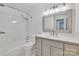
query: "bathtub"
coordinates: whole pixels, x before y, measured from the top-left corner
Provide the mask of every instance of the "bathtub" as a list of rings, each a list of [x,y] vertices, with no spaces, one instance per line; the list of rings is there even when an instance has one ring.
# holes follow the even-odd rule
[[[25,51],[23,47],[23,46],[19,47],[18,47],[11,50],[7,52],[4,56],[25,56]]]
[[[10,50],[3,55],[5,56],[34,56],[33,51],[33,44],[34,46],[33,42],[29,42],[20,46]]]
[[[28,54],[30,53],[26,51],[28,51],[32,52],[32,50],[34,48],[32,48],[34,44],[33,42],[27,42],[23,41],[25,42],[20,41],[22,42],[17,42],[13,44],[13,42],[11,45],[7,45],[4,47],[0,48],[0,56],[32,56]],[[28,50],[29,48],[30,50]],[[31,46],[31,49],[30,48]]]

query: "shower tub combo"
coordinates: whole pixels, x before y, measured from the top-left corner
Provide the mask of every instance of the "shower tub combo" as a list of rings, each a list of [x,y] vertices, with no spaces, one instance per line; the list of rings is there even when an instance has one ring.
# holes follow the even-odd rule
[[[28,32],[27,28],[28,30],[27,26],[29,25],[25,24],[29,21],[28,20],[32,18],[31,16],[26,13],[21,12],[21,10],[15,8],[7,5],[5,4],[0,4],[0,56],[22,56],[26,55],[27,56],[31,56],[32,54],[32,48],[34,43],[29,41],[28,43],[27,40],[28,33],[26,32]]]

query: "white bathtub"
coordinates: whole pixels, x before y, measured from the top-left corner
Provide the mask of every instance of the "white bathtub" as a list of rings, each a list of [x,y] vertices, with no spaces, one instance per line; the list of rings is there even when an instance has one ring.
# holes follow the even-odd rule
[[[20,46],[10,50],[4,54],[4,56],[34,56],[31,54],[32,52],[33,43],[27,43]],[[31,47],[32,46],[32,47]],[[31,48],[30,47],[31,47]],[[29,54],[30,53],[30,54]]]
[[[23,47],[22,46],[20,47],[13,49],[5,54],[4,56],[24,56],[25,55],[25,51]]]

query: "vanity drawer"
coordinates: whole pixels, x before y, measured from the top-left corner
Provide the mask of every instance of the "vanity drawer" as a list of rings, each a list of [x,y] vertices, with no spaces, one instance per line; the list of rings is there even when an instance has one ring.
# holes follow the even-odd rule
[[[79,46],[78,45],[74,45],[66,44],[64,46],[64,55],[75,56],[79,56]]]
[[[57,41],[49,40],[48,39],[48,43],[50,44],[50,46],[58,47],[56,48],[62,48],[63,50],[63,43]]]
[[[65,50],[77,51],[79,51],[79,46],[78,45],[74,45],[67,44],[63,45],[65,46]]]
[[[79,56],[79,53],[72,51],[64,51],[64,56]]]

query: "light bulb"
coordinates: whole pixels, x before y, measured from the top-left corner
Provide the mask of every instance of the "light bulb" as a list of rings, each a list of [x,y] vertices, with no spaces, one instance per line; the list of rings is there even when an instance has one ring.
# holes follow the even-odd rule
[[[9,15],[9,17],[12,17],[12,15]]]
[[[45,11],[43,15],[48,15],[49,13],[49,11]]]
[[[15,20],[13,21],[11,22],[13,23],[17,23],[17,21]]]
[[[56,7],[55,12],[59,12],[60,10],[61,9],[57,8]]]

